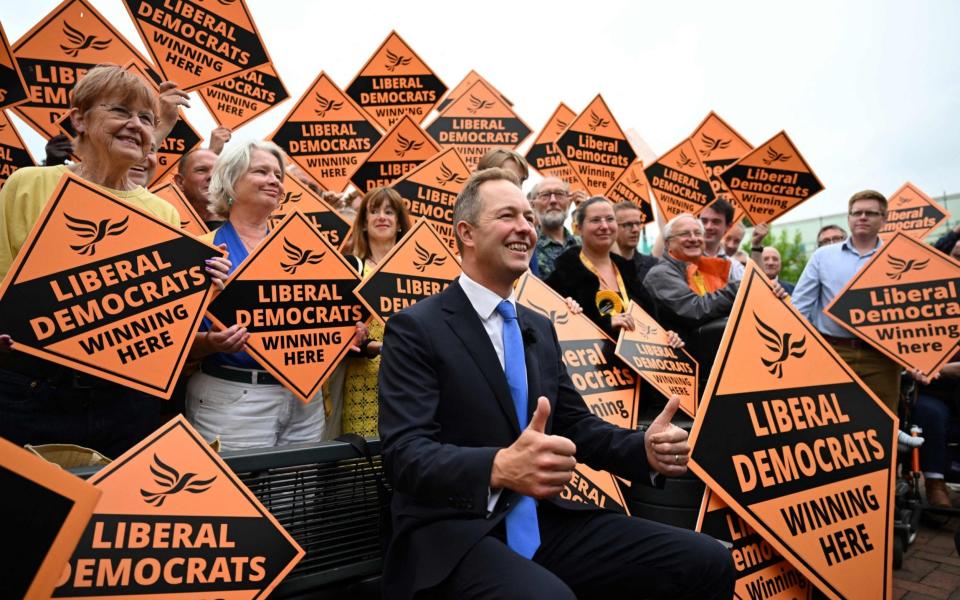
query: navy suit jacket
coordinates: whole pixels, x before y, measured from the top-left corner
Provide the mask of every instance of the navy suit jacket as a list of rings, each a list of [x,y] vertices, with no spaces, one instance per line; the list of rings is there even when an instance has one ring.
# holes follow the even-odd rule
[[[445,290],[391,317],[386,327],[379,380],[381,434],[385,471],[395,490],[392,503],[393,535],[384,564],[384,595],[389,598],[406,598],[443,581],[469,549],[499,524],[517,497],[515,492],[504,490],[492,514],[487,511],[490,478],[495,452],[513,443],[521,433],[506,378],[483,324],[458,282],[453,283]],[[518,320],[523,333],[528,383],[528,419],[542,394],[550,400],[552,410],[545,432],[567,437],[577,445],[577,461],[636,481],[650,480],[642,433],[618,428],[591,414],[568,376],[552,324],[545,317],[518,304]],[[548,501],[565,508],[584,511],[588,506],[555,498]]]
[[[792,295],[794,291],[796,284],[781,279],[777,279],[778,283],[782,286],[787,293],[788,294]]]

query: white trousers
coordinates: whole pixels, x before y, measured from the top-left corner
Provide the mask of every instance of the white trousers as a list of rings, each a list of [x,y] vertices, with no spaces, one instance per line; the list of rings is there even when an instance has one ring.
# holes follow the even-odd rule
[[[219,435],[222,450],[238,450],[279,446],[289,444],[321,441],[325,425],[323,401],[320,391],[306,404],[281,385],[248,384],[224,380],[199,371],[193,374],[188,384],[186,399],[186,418],[206,440],[211,441]]]

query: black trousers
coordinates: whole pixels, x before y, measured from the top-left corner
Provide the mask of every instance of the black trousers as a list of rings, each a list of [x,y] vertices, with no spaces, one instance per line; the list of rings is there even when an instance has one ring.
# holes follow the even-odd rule
[[[465,556],[452,573],[429,597],[467,599],[535,599],[612,598],[729,599],[733,597],[735,571],[729,550],[709,536],[674,527],[610,512],[564,510],[542,502],[537,509],[542,543],[532,560],[524,559],[507,546],[499,533],[485,537]]]

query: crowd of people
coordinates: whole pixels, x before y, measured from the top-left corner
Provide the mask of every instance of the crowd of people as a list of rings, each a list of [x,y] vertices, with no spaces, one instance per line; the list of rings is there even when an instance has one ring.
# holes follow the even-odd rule
[[[686,432],[669,424],[677,400],[660,398],[665,410],[645,433],[625,431],[603,423],[588,412],[566,376],[550,324],[514,301],[512,286],[521,273],[531,271],[611,337],[636,326],[626,309],[633,301],[669,329],[676,347],[729,316],[748,259],[761,266],[777,295],[795,306],[893,412],[898,410],[902,372],[895,363],[827,318],[822,310],[882,245],[878,234],[886,218],[887,198],[871,189],[854,194],[848,205],[849,234],[836,224],[824,227],[797,283],[781,279],[782,259],[777,247],[763,245],[770,227],[754,226],[747,252],[742,247],[747,232],[728,201],[719,198],[696,216],[682,213],[665,223],[650,255],[639,250],[644,214],[640,206],[574,191],[561,178],[545,177],[521,193],[530,167],[512,150],[494,150],[484,157],[457,200],[453,223],[464,270],[457,285],[392,318],[386,330],[376,320],[357,324],[351,352],[311,402],[301,402],[243,350],[250,332],[236,324],[219,330],[206,320],[189,348],[190,359],[172,403],[18,352],[15,341],[0,333],[0,435],[19,444],[74,443],[115,458],[180,409],[206,439],[218,438],[224,451],[328,440],[344,433],[383,437],[387,472],[396,488],[394,510],[400,526],[391,545],[385,582],[401,596],[429,587],[455,597],[482,596],[494,580],[522,597],[568,597],[571,592],[646,588],[669,597],[730,597],[729,555],[680,530],[574,510],[555,497],[577,460],[647,484],[686,471]],[[46,166],[17,170],[0,190],[0,278],[6,274],[61,176],[68,171],[172,225],[180,225],[176,209],[145,189],[156,169],[156,151],[188,99],[174,84],[164,84],[158,97],[143,81],[117,67],[91,69],[72,92],[70,115],[77,138],[50,140]],[[212,232],[203,238],[225,252],[203,266],[219,288],[269,233],[269,216],[277,209],[286,175],[321,190],[270,141],[230,142],[231,132],[218,127],[208,148],[193,149],[179,161],[174,181]],[[368,277],[412,225],[404,200],[391,188],[376,188],[364,194],[322,194],[353,226],[345,251],[360,277]],[[921,460],[929,501],[947,507],[951,502],[944,480],[947,437],[956,434],[960,353],[933,379],[912,372],[921,389],[912,417],[924,430]],[[960,258],[960,225],[936,242],[937,249]],[[683,550],[674,556],[649,549]]]

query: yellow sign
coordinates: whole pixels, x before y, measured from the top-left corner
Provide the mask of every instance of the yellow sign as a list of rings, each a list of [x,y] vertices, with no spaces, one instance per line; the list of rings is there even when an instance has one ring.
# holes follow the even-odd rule
[[[580,113],[555,142],[562,158],[574,171],[590,195],[604,195],[638,156],[601,96],[597,95],[584,110]]]
[[[458,195],[469,177],[471,171],[456,149],[451,148],[441,152],[403,176],[392,184],[393,189],[403,198],[412,219],[421,218],[429,221],[451,251],[457,252],[453,227],[453,209]]]
[[[933,200],[917,187],[908,181],[889,197],[886,223],[882,226],[879,236],[885,240],[889,240],[898,231],[902,232],[922,241],[928,234],[937,228],[950,217],[950,213]]]

